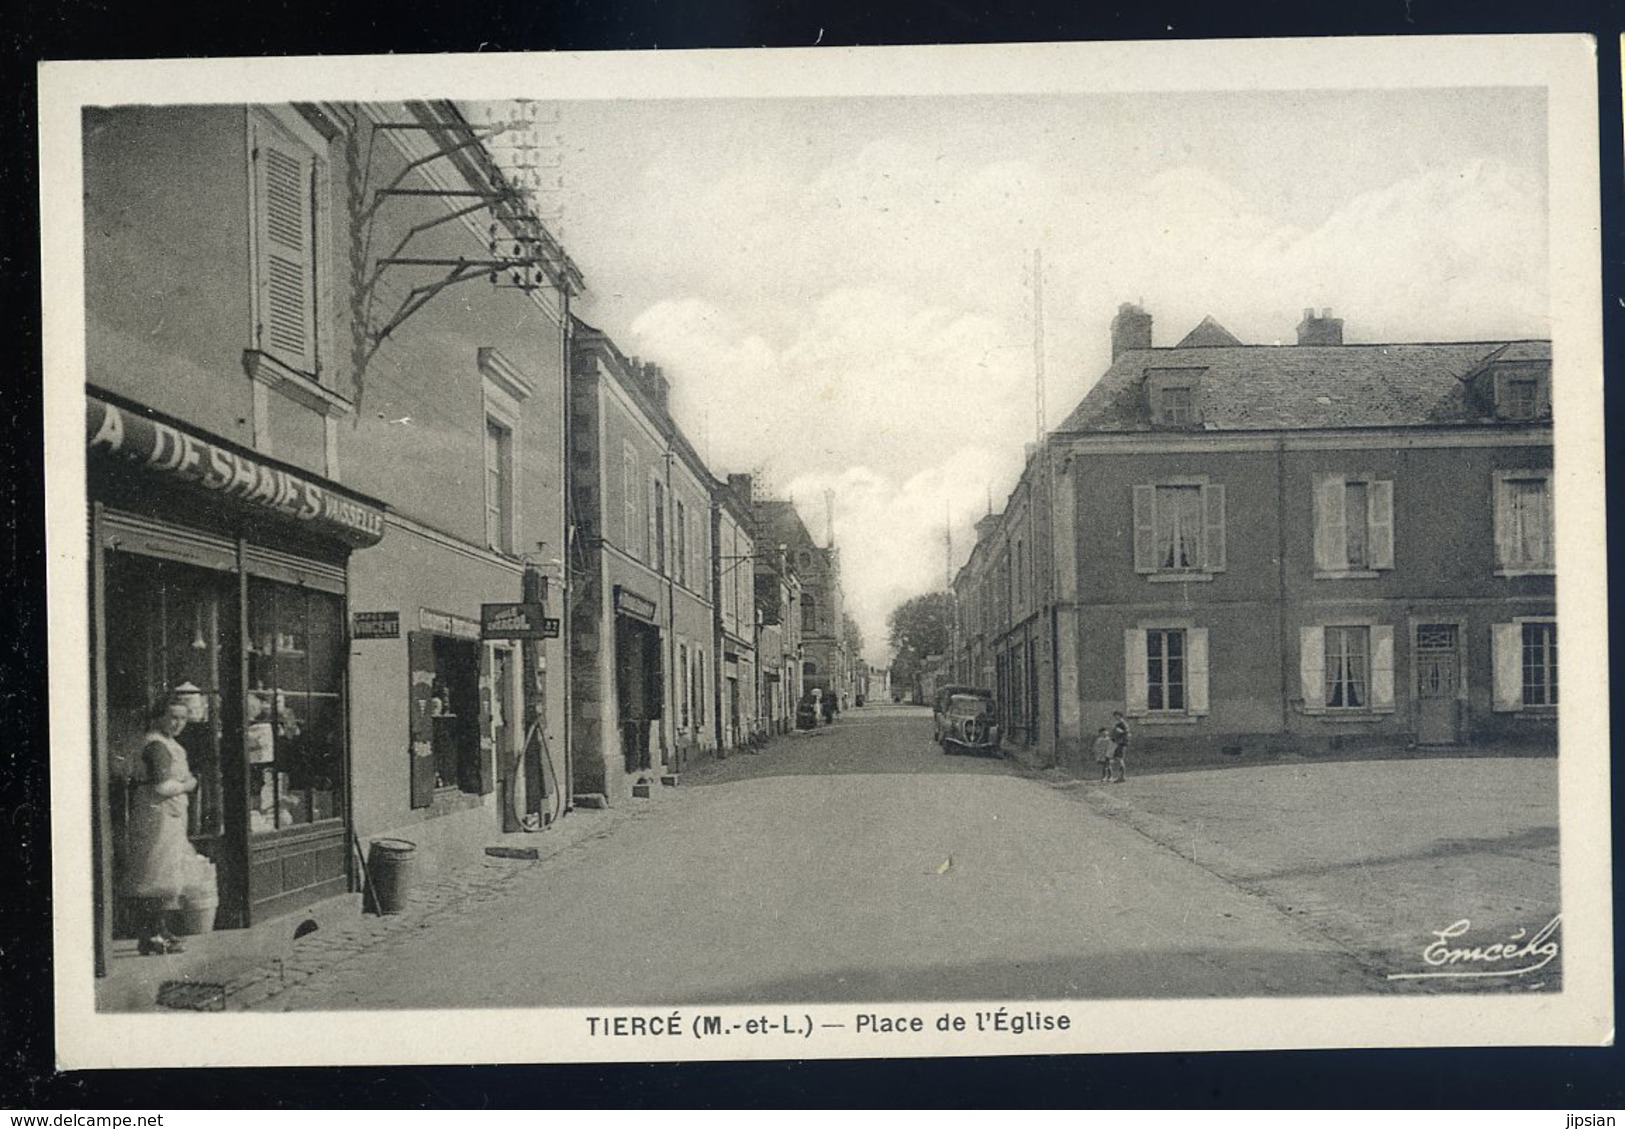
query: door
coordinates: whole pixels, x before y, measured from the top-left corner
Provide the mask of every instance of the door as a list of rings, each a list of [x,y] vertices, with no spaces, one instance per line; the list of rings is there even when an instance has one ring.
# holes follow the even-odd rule
[[[151,715],[172,698],[187,703],[190,719],[177,738],[186,752],[189,769],[200,783],[187,802],[187,834],[194,849],[217,864],[222,897],[221,926],[243,923],[238,861],[226,843],[225,771],[231,708],[234,664],[223,658],[236,653],[235,578],[223,572],[123,552],[107,554],[106,572],[106,654],[109,797],[114,895],[123,888],[130,809],[146,771],[142,756]],[[114,904],[113,935],[130,936],[124,900]]]
[[[513,651],[501,645],[490,648],[490,733],[502,806],[500,817],[504,831],[518,831],[520,816],[526,810],[522,775],[519,762],[519,736],[515,722],[517,714],[513,680]]]
[[[1459,630],[1455,624],[1419,624],[1416,629],[1415,659],[1417,718],[1417,742],[1421,745],[1449,745],[1458,742],[1458,704],[1460,681]]]

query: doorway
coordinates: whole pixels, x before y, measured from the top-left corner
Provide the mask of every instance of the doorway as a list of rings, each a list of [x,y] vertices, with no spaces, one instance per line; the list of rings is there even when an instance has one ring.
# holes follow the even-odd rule
[[[1418,745],[1453,745],[1459,741],[1459,705],[1461,678],[1460,634],[1457,624],[1428,623],[1416,625],[1414,657],[1416,676],[1417,740]]]
[[[146,771],[141,758],[153,709],[175,695],[188,704],[189,722],[177,738],[199,783],[186,806],[187,836],[195,850],[218,865],[222,899],[219,925],[243,925],[246,914],[241,887],[242,860],[227,845],[225,734],[241,723],[223,716],[235,703],[237,639],[236,577],[220,572],[133,554],[109,553],[106,566],[106,668],[110,822],[114,891],[112,932],[115,937],[132,936],[123,890],[126,864],[125,841],[132,803]]]

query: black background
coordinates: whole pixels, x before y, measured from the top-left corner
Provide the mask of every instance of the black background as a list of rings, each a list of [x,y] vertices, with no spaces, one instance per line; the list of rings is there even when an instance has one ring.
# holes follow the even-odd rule
[[[0,179],[0,308],[10,314],[9,372],[0,377],[0,447],[8,464],[0,480],[0,889],[0,1108],[486,1108],[846,1106],[1019,1107],[1425,1107],[1590,1109],[1625,1106],[1625,1059],[1617,1049],[1485,1049],[1133,1055],[1033,1058],[654,1065],[55,1072],[50,969],[48,750],[41,431],[35,64],[44,59],[552,50],[600,50],[1302,36],[1589,32],[1598,38],[1606,356],[1611,387],[1619,379],[1622,316],[1619,34],[1625,27],[1623,3],[1390,1],[1379,3],[1235,2],[1054,4],[945,2],[818,4],[785,0],[699,0],[695,3],[517,0],[462,6],[413,2],[371,7],[345,0],[305,3],[171,3],[121,6],[84,0],[23,0],[0,13],[0,127],[6,172]],[[1606,406],[1611,426],[1619,410],[1619,389],[1610,387]],[[1620,429],[1609,426],[1610,469]]]

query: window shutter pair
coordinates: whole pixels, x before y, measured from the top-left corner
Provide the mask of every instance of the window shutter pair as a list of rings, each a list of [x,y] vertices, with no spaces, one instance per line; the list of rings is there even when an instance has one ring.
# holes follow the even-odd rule
[[[1395,708],[1393,627],[1389,625],[1376,625],[1369,628],[1369,709],[1374,712],[1392,712]],[[1325,686],[1325,626],[1317,625],[1300,627],[1300,691],[1306,713],[1321,713],[1326,711]]]
[[[316,154],[262,120],[254,121],[252,155],[255,208],[257,316],[255,331],[256,347],[298,371],[312,375],[317,371],[315,239]]]
[[[1156,536],[1156,487],[1152,485],[1136,485],[1132,487],[1134,568],[1137,573],[1148,574],[1158,572]],[[1225,486],[1217,484],[1207,484],[1200,487],[1203,521],[1203,568],[1210,573],[1227,569],[1226,541]]]
[[[1208,642],[1208,628],[1188,628],[1184,630],[1185,644],[1186,714],[1204,716],[1210,712]],[[1147,629],[1131,628],[1124,631],[1125,714],[1140,716],[1149,713]]]
[[[1493,682],[1492,707],[1495,712],[1515,712],[1523,709],[1522,630],[1522,625],[1517,623],[1499,623],[1491,625],[1492,665]]]
[[[1314,538],[1315,567],[1318,572],[1341,571],[1348,568],[1347,523],[1351,518],[1366,521],[1370,568],[1377,570],[1393,569],[1394,565],[1393,512],[1393,482],[1389,480],[1367,480],[1367,514],[1350,516],[1346,511],[1348,477],[1342,474],[1316,473],[1313,480]]]

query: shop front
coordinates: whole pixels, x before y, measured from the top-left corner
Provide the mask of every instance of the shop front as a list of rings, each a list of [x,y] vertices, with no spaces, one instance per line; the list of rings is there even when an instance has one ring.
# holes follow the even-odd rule
[[[195,902],[213,893],[213,928],[241,928],[349,889],[346,568],[349,553],[383,537],[381,505],[113,396],[93,391],[87,400],[88,478],[90,507],[93,743],[98,969],[103,971],[116,941],[135,937],[154,871],[184,863]],[[184,821],[184,841],[155,862],[144,806],[151,807],[154,733],[168,724],[176,776],[197,781],[165,814]]]
[[[629,774],[652,769],[657,759],[663,767],[667,755],[660,727],[665,697],[661,632],[656,624],[657,602],[618,584],[614,590],[616,695],[624,770]]]

